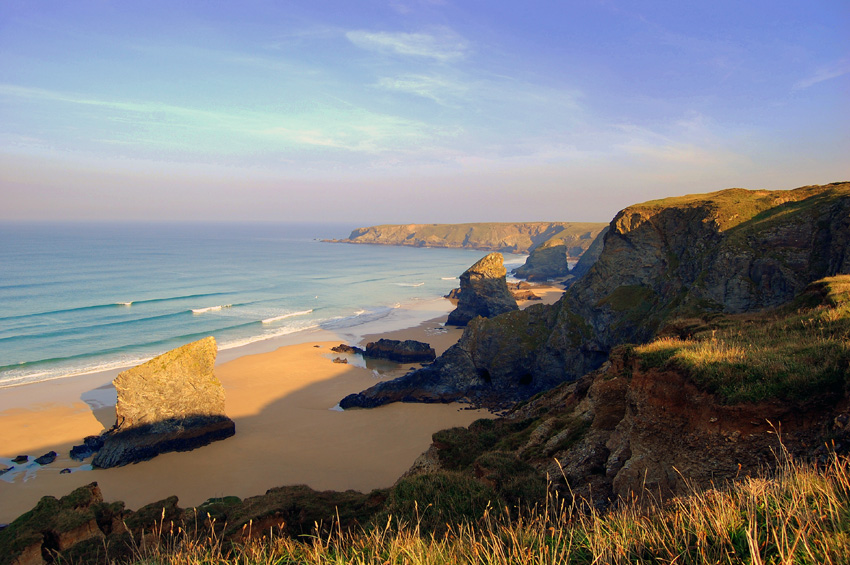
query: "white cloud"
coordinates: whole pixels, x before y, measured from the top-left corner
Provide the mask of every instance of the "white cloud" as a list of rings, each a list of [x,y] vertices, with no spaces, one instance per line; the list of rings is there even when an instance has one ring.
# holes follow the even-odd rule
[[[468,92],[469,86],[442,76],[419,74],[404,74],[394,77],[383,77],[378,80],[377,86],[384,89],[404,92],[433,100],[442,105],[450,106],[452,101],[462,97]]]
[[[808,88],[816,84],[842,76],[846,74],[850,73],[850,57],[833,63],[819,69],[812,75],[795,83],[792,90],[800,90]]]
[[[389,52],[409,56],[431,59],[443,62],[464,58],[469,50],[469,45],[466,40],[447,28],[440,28],[433,33],[375,32],[370,32],[359,30],[346,32],[346,37],[355,45],[364,49],[381,52]]]

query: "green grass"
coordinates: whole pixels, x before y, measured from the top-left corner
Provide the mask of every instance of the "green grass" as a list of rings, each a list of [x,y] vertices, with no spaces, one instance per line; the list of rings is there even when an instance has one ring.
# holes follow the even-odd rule
[[[690,321],[691,337],[663,337],[645,345],[633,347],[645,368],[667,368],[684,370],[701,387],[719,395],[727,403],[756,402],[771,398],[794,401],[807,401],[823,395],[839,394],[843,391],[850,368],[850,276],[838,276],[817,282],[795,302],[798,310],[788,308],[758,315],[727,316],[702,325]]]
[[[198,538],[182,532],[136,549],[133,564],[191,565],[232,563],[245,565],[310,564],[440,565],[445,564],[537,565],[544,564],[743,564],[836,564],[850,562],[850,471],[846,459],[834,457],[824,465],[813,466],[787,461],[769,476],[746,478],[726,488],[697,492],[659,505],[649,501],[632,501],[604,514],[592,510],[581,512],[553,496],[543,505],[516,517],[479,497],[474,500],[482,507],[476,521],[447,522],[441,532],[425,534],[420,527],[429,510],[427,505],[417,504],[417,512],[402,519],[392,514],[370,527],[349,529],[333,528],[322,534],[293,538],[272,533],[238,545],[225,542],[213,532]],[[434,495],[439,483],[423,490],[412,489],[409,497]]]

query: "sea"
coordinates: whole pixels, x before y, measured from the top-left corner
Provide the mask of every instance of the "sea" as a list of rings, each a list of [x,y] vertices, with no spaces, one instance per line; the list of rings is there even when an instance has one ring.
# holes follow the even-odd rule
[[[473,250],[359,245],[324,242],[320,239],[346,237],[355,226],[335,224],[185,224],[97,223],[93,224],[0,223],[0,388],[134,366],[163,352],[212,334],[222,352],[277,338],[305,336],[316,330],[349,331],[376,321],[389,320],[419,304],[438,300],[459,284],[457,277],[487,252]],[[523,264],[524,256],[505,255],[508,270]]]

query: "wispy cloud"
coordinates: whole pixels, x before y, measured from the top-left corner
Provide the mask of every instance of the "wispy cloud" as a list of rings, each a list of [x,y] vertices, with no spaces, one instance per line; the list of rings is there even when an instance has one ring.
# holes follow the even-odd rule
[[[793,86],[793,90],[800,90],[808,88],[816,84],[842,76],[846,74],[850,73],[850,58],[845,58],[818,69],[810,76],[799,81]]]
[[[241,152],[257,152],[314,147],[332,148],[355,152],[377,153],[400,151],[411,145],[419,145],[441,137],[454,135],[453,131],[405,118],[371,111],[334,99],[313,102],[309,110],[293,114],[251,111],[235,108],[231,111],[216,111],[152,102],[134,102],[99,99],[81,95],[0,83],[0,96],[67,104],[98,109],[98,114],[92,119],[105,119],[110,125],[109,138],[113,144],[122,143],[168,147],[179,145],[186,151]],[[104,139],[92,137],[89,141],[96,142]]]
[[[407,93],[426,98],[445,106],[453,105],[453,101],[465,96],[470,89],[468,85],[444,76],[408,73],[393,77],[382,77],[378,81],[376,86],[388,90]]]
[[[439,28],[431,33],[377,32],[371,32],[360,30],[346,32],[347,39],[357,46],[364,49],[381,52],[387,52],[402,55],[430,59],[443,62],[460,59],[466,56],[469,51],[469,43],[463,38],[448,28]]]

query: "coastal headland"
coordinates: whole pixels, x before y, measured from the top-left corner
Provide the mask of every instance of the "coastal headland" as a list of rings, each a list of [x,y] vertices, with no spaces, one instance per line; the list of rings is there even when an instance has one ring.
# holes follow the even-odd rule
[[[512,223],[417,224],[383,225],[359,228],[352,231],[348,238],[328,241],[342,243],[478,249],[476,250],[516,253],[528,253],[547,242],[557,241],[566,246],[565,252],[572,257],[578,258],[586,251],[596,237],[608,224],[602,223],[578,222],[518,222]]]

